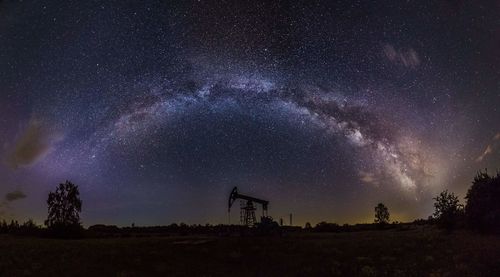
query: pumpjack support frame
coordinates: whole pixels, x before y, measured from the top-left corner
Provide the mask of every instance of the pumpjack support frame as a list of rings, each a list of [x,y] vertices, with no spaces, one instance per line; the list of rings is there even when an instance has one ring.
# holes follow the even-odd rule
[[[269,201],[256,198],[238,193],[237,187],[234,187],[230,194],[228,201],[228,214],[232,206],[237,199],[246,200],[246,206],[243,200],[240,209],[240,220],[241,224],[248,226],[252,226],[256,223],[255,214],[256,206],[255,208],[254,203],[258,203],[258,204],[262,205],[262,213],[263,213],[262,217],[267,219],[268,215],[268,209]]]

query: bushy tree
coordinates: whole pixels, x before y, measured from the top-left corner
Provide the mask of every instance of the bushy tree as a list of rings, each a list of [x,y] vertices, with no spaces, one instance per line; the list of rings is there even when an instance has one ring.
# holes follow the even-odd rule
[[[435,201],[434,205],[435,209],[433,216],[438,224],[445,229],[450,230],[454,228],[458,224],[462,217],[463,213],[463,205],[458,202],[460,202],[457,196],[453,193],[446,190],[440,193],[437,197],[433,198]]]
[[[500,232],[500,172],[495,176],[489,176],[487,172],[480,172],[475,177],[471,187],[467,192],[466,201],[467,199],[465,210],[466,222],[469,227],[476,230],[486,232]]]
[[[375,218],[374,222],[380,224],[385,224],[389,222],[390,218],[390,214],[387,207],[382,203],[379,203],[375,208]]]
[[[72,233],[77,230],[81,229],[79,213],[81,212],[82,202],[79,197],[79,193],[78,186],[68,181],[59,185],[54,192],[50,192],[47,200],[48,208],[48,217],[45,223],[54,234],[58,236],[63,236]]]

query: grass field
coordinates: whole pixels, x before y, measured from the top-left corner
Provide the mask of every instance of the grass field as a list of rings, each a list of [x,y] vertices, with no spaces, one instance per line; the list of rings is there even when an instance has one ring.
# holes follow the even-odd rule
[[[297,233],[282,237],[220,237],[188,236],[63,240],[11,237],[6,236],[0,237],[0,276],[182,276],[500,276],[500,237],[477,235],[461,231],[448,235],[435,230],[414,229],[407,231],[388,230],[345,233]]]

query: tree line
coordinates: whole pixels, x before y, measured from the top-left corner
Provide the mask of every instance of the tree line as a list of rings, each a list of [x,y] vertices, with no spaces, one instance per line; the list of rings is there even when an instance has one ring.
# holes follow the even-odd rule
[[[414,222],[420,224],[434,224],[448,231],[458,228],[464,228],[485,233],[500,233],[500,171],[495,175],[491,176],[485,171],[479,171],[473,180],[471,187],[469,188],[465,198],[465,205],[460,203],[458,196],[448,190],[444,190],[434,198],[434,213],[426,220],[421,219]],[[340,231],[358,229],[374,229],[366,224],[356,224],[357,228],[347,225],[340,226],[334,223],[320,222],[313,228],[310,223],[306,223],[305,228],[320,231]],[[375,214],[374,223],[380,227],[387,227],[390,221],[390,214],[388,209],[383,203],[379,203],[374,208]]]
[[[466,201],[465,205],[461,204],[457,196],[453,193],[446,190],[442,192],[435,198],[433,218],[439,226],[449,230],[459,227],[465,227],[475,231],[487,233],[500,233],[500,172],[491,177],[486,171],[480,171],[474,178],[472,185],[469,189],[465,197]]]
[[[434,213],[426,220],[415,220],[414,224],[434,224],[448,231],[458,228],[466,228],[485,233],[500,233],[500,173],[491,176],[485,171],[479,171],[474,178],[465,198],[465,205],[461,204],[459,199],[454,193],[447,190],[443,191],[434,198]],[[78,186],[67,181],[58,185],[54,192],[50,192],[47,199],[48,215],[44,223],[47,228],[42,228],[31,219],[21,224],[13,220],[8,224],[4,219],[0,224],[0,233],[23,234],[36,234],[41,233],[56,237],[77,237],[82,236],[84,229],[80,220],[80,214],[82,207]],[[397,225],[397,222],[390,224],[390,211],[383,203],[378,203],[374,209],[375,215],[374,224],[339,225],[334,223],[321,222],[313,227],[307,222],[304,229],[315,231],[352,231],[379,228],[385,228],[390,225]],[[184,224],[178,225],[174,224],[169,226],[120,228],[113,226],[97,225],[89,227],[89,231],[105,233],[128,231],[154,232],[158,231],[201,232],[206,231],[215,232],[224,231],[229,227],[222,225],[198,225],[188,226]],[[233,225],[232,229],[239,229]]]

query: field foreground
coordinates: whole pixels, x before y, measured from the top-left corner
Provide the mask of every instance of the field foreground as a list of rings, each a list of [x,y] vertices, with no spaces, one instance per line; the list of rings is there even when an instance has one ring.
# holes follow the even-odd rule
[[[184,236],[67,240],[42,239],[38,238],[0,237],[0,276],[220,276],[408,276],[500,276],[500,236],[482,236],[465,232],[458,232],[448,235],[435,230],[414,229],[407,231],[388,230],[345,233],[296,233],[281,237],[240,237]]]

